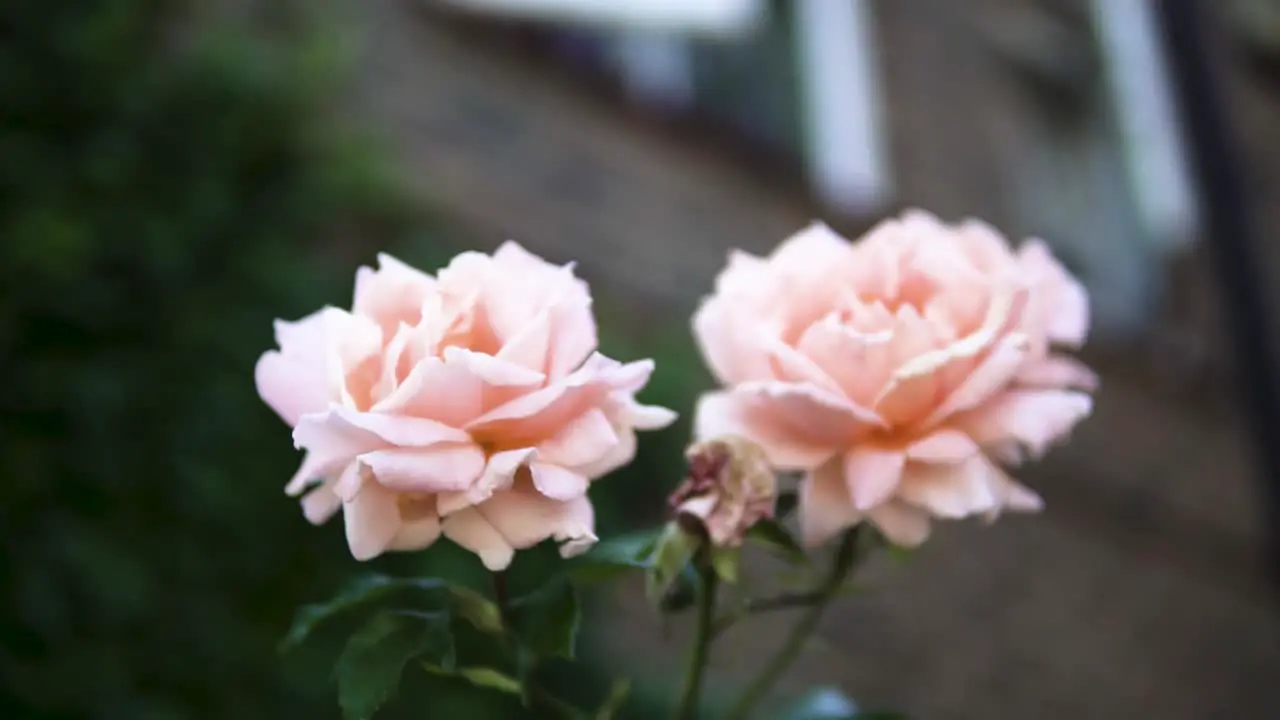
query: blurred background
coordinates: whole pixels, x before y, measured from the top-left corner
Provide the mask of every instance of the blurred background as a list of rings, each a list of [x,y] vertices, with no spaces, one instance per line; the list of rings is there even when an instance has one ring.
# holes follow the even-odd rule
[[[867,593],[838,602],[780,694],[832,683],[867,704],[930,719],[1280,717],[1280,610],[1276,595],[1277,422],[1273,350],[1280,257],[1272,232],[1280,218],[1280,1],[1200,2],[1204,16],[1170,53],[1175,0],[721,0],[717,1],[431,0],[4,0],[0,17],[0,718],[338,718],[324,652],[278,657],[275,649],[297,604],[325,599],[362,567],[348,557],[339,524],[311,529],[281,488],[297,462],[285,426],[255,397],[252,364],[272,343],[271,321],[348,300],[354,267],[384,250],[431,269],[462,248],[492,249],[510,237],[557,263],[575,259],[597,295],[605,351],[616,358],[656,357],[660,369],[644,398],[687,414],[674,428],[643,438],[638,462],[596,487],[602,536],[654,521],[680,475],[693,396],[711,384],[693,349],[686,320],[733,246],[763,252],[816,217],[852,235],[902,207],[923,206],[950,220],[980,215],[1013,236],[1043,235],[1092,291],[1096,332],[1084,356],[1104,378],[1095,413],[1070,444],[1022,474],[1048,501],[1043,517],[947,526],[909,565],[870,566]],[[595,599],[585,637],[592,675],[564,675],[569,692],[598,699],[617,675],[638,677],[633,717],[653,717],[680,628],[668,639],[634,584]],[[414,679],[386,717],[518,717],[517,706],[441,680]],[[727,638],[713,668],[712,692],[744,683],[790,619],[780,615]],[[476,575],[475,561],[441,544],[421,556],[379,559],[382,571]]]

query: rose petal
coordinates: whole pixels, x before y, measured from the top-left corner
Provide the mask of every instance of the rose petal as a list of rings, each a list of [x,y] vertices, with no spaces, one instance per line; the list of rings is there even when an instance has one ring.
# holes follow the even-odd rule
[[[829,427],[812,436],[783,424],[774,409],[776,404],[751,393],[732,391],[708,393],[699,398],[696,410],[695,435],[697,439],[703,440],[726,435],[738,435],[753,441],[763,448],[771,463],[781,469],[812,469],[836,453],[847,443],[849,436],[836,437]],[[819,408],[814,414],[816,423],[837,414],[814,402],[807,407]],[[838,425],[851,429],[856,426],[850,418],[836,419]]]
[[[489,498],[497,491],[511,486],[518,471],[536,457],[537,451],[533,448],[522,448],[493,453],[489,458],[485,469],[480,478],[470,489],[459,492],[441,492],[437,498],[437,512],[443,517],[463,508],[475,505]]]
[[[554,435],[537,445],[540,459],[545,462],[570,468],[586,465],[597,461],[609,453],[620,440],[603,409],[592,408],[565,425]]]
[[[889,541],[900,547],[914,547],[923,543],[930,535],[930,520],[927,512],[900,502],[889,502],[879,506],[869,513],[869,518]]]
[[[440,522],[443,535],[464,548],[478,555],[485,567],[492,572],[506,569],[510,564],[514,556],[514,549],[508,540],[474,507],[469,507],[449,515]]]
[[[999,504],[998,498],[993,489],[998,471],[982,454],[976,454],[957,464],[910,463],[904,473],[897,495],[901,500],[926,510],[935,516],[951,518],[959,518],[988,511]]]
[[[842,531],[855,525],[863,519],[863,514],[856,510],[852,502],[846,482],[843,464],[839,458],[833,458],[818,467],[801,480],[799,487],[799,512],[804,545],[811,547],[823,544]]]
[[[1018,385],[1049,389],[1062,389],[1073,388],[1092,393],[1097,390],[1099,382],[1097,375],[1082,363],[1069,357],[1052,355],[1040,359],[1028,362],[1019,369],[1015,379]]]
[[[964,432],[951,428],[944,428],[935,431],[910,445],[907,450],[907,458],[917,462],[954,464],[965,460],[980,451],[978,445]]]
[[[380,484],[397,492],[437,492],[466,490],[477,480],[486,467],[485,453],[476,445],[469,443],[447,443],[421,449],[404,449],[398,448],[369,452],[359,456],[358,460],[370,469]]]
[[[344,502],[343,513],[347,540],[353,557],[359,561],[365,561],[380,555],[386,550],[400,528],[400,520],[395,494],[374,482],[366,482],[350,501]],[[353,463],[344,474],[344,480],[346,475],[359,472]]]
[[[871,445],[860,445],[844,455],[843,464],[844,479],[855,509],[862,511],[866,511],[882,503],[891,496],[898,486],[905,462],[905,457],[903,451],[878,447]]]
[[[971,436],[979,445],[998,444],[1014,439],[1026,448],[1033,457],[1041,456],[1050,445],[1066,436],[1076,423],[1089,415],[1092,409],[1092,398],[1082,392],[1053,390],[1012,390],[1004,393],[978,409],[955,418],[953,424]]]
[[[492,499],[477,507],[477,511],[516,549],[525,549],[550,538],[568,545],[568,549],[562,546],[562,554],[578,552],[595,542],[593,508],[585,496],[566,501],[557,501],[541,495],[529,488],[518,485],[512,489],[496,494]]]
[[[533,462],[529,466],[533,484],[540,493],[555,500],[568,500],[585,495],[589,486],[587,478],[580,474],[566,468],[551,464],[539,462]]]

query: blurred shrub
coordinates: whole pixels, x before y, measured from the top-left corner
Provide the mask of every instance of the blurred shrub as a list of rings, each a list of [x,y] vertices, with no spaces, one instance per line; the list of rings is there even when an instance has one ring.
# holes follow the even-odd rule
[[[201,718],[337,717],[323,656],[282,661],[273,651],[297,603],[324,598],[358,568],[345,552],[339,523],[315,531],[280,490],[298,462],[283,425],[258,401],[252,386],[252,363],[271,343],[272,317],[296,317],[349,294],[352,259],[386,247],[427,268],[436,266],[445,249],[419,243],[405,249],[422,225],[364,145],[323,120],[334,79],[328,45],[302,42],[249,43],[239,31],[180,33],[190,7],[160,0],[16,0],[0,10],[0,454],[0,717]],[[641,461],[598,489],[603,533],[643,521],[675,479],[687,425],[643,439]],[[398,705],[406,717],[513,716],[508,702],[435,682],[417,685]],[[664,365],[646,399],[687,411],[696,377],[679,371],[689,357],[687,342],[660,349],[615,336],[604,347],[617,357],[658,356]],[[477,577],[474,559],[443,545],[422,557],[387,559],[392,571],[429,567],[457,576]],[[525,563],[526,576],[556,561],[534,552]],[[584,699],[603,695],[605,684],[577,683]]]
[[[0,414],[0,716],[150,718],[332,716],[332,692],[309,673],[290,683],[273,649],[297,601],[325,594],[349,571],[334,533],[319,534],[302,523],[280,486],[296,463],[286,430],[254,396],[251,369],[258,353],[271,344],[271,317],[299,315],[349,290],[349,265],[334,275],[324,257],[344,233],[362,233],[381,246],[403,237],[418,224],[361,148],[322,122],[325,83],[307,46],[290,53],[221,38],[177,36],[174,21],[185,8],[151,0],[17,1],[0,9]]]

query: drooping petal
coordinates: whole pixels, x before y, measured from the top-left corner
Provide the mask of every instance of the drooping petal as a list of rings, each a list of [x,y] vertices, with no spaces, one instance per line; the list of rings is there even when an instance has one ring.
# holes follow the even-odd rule
[[[593,508],[585,496],[566,501],[553,500],[525,485],[519,484],[500,493],[475,509],[516,549],[529,548],[549,538],[562,542],[561,552],[566,555],[580,552],[595,542]]]
[[[823,463],[801,480],[799,487],[799,513],[804,544],[811,547],[823,544],[844,530],[854,526],[863,519],[863,514],[855,509],[846,483],[843,462],[838,456]]]
[[[863,513],[886,501],[898,487],[906,457],[901,449],[886,448],[863,443],[845,454],[843,462],[844,479],[855,509]]]
[[[472,485],[468,490],[456,492],[441,492],[437,498],[437,509],[440,516],[446,516],[463,508],[472,506],[484,501],[500,490],[511,486],[517,473],[537,456],[537,451],[532,447],[497,452],[490,455],[486,466],[479,480]]]
[[[1072,358],[1055,355],[1051,355],[1027,362],[1019,369],[1015,379],[1019,386],[1049,389],[1077,389],[1088,392],[1093,392],[1097,390],[1099,382],[1097,375],[1088,367]]]
[[[344,502],[343,507],[346,535],[353,557],[360,561],[372,559],[387,550],[392,540],[400,529],[400,519],[395,493],[374,482],[365,482],[356,495],[349,501]],[[343,474],[358,473],[357,466],[353,463]]]
[[[930,534],[930,519],[927,511],[896,501],[891,501],[877,507],[868,514],[869,518],[890,542],[901,547],[915,547],[924,542]]]
[[[1083,392],[1055,390],[1012,390],[1007,391],[983,406],[955,418],[953,424],[971,436],[979,445],[998,444],[1014,440],[1026,448],[1032,457],[1039,457],[1054,443],[1065,437],[1078,422],[1089,415],[1092,409],[1092,398]]]
[[[529,466],[532,483],[539,493],[549,498],[562,501],[584,496],[589,486],[588,480],[584,475],[569,469],[553,464],[541,462],[533,462]]]
[[[740,390],[704,394],[699,400],[696,411],[695,436],[703,440],[725,435],[738,435],[751,440],[763,448],[771,463],[782,469],[813,469],[841,450],[859,427],[855,419],[801,394],[793,395],[789,400],[793,406],[790,416],[801,424],[798,428],[786,421],[779,407],[788,400],[777,403],[759,394]],[[812,410],[807,421],[803,413],[807,410]]]
[[[358,458],[374,475],[381,485],[397,492],[427,492],[431,493],[468,490],[485,470],[486,460],[484,452],[474,443],[442,443],[426,448],[393,448],[361,454]]]
[[[953,428],[941,428],[914,442],[907,449],[907,459],[918,462],[954,464],[968,459],[979,451],[979,447],[968,434]]]
[[[960,518],[989,511],[1000,504],[994,488],[999,471],[981,453],[972,455],[966,460],[957,464],[910,463],[904,473],[897,497],[938,517]]]
[[[513,559],[515,549],[507,539],[474,507],[468,507],[444,517],[441,523],[441,529],[444,536],[466,549],[478,555],[485,567],[492,572],[506,569]]]

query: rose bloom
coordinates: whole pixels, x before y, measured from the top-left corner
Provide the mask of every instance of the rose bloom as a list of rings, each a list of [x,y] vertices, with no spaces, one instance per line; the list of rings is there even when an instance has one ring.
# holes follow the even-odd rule
[[[689,447],[685,453],[690,467],[685,481],[670,496],[668,502],[677,518],[694,522],[704,530],[711,544],[716,547],[736,547],[741,545],[748,531],[761,520],[773,517],[776,505],[777,485],[776,476],[760,447],[746,439],[734,436],[724,436],[698,442]]]
[[[305,517],[318,525],[342,509],[350,551],[364,561],[387,551],[425,549],[442,534],[476,554],[490,570],[507,567],[516,551],[554,537],[567,555],[594,543],[594,514],[587,496],[589,482],[631,461],[636,447],[635,430],[663,427],[675,418],[670,410],[637,404],[633,396],[646,384],[654,365],[648,360],[622,364],[596,353],[597,336],[588,287],[568,267],[555,267],[509,241],[491,256],[471,251],[460,255],[434,278],[383,254],[378,269],[359,268],[351,312],[328,307],[296,322],[276,321],[277,350],[265,353],[256,366],[259,395],[292,427],[295,444],[307,454],[285,491],[301,498]]]
[[[806,542],[815,545],[867,519],[894,543],[912,547],[928,537],[931,518],[995,517],[1003,510],[1038,511],[1042,499],[1000,469],[1040,455],[1090,412],[1095,376],[1082,364],[1052,351],[1055,346],[1077,347],[1085,340],[1089,322],[1087,294],[1038,240],[1030,240],[1014,252],[999,233],[977,220],[948,226],[927,213],[913,211],[879,225],[853,244],[819,223],[788,239],[766,259],[734,251],[712,294],[696,313],[692,324],[703,355],[725,389],[701,398],[696,423],[699,438],[734,433],[758,442],[777,468],[802,471],[799,514]]]

